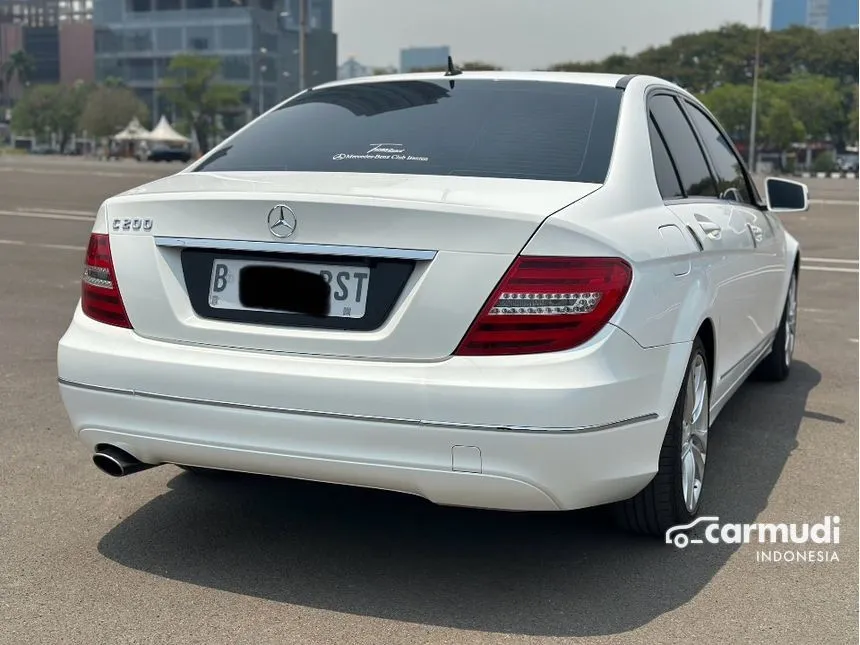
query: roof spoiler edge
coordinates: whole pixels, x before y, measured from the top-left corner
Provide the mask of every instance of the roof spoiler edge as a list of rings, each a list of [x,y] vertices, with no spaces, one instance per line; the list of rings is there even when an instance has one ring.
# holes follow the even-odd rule
[[[621,90],[625,90],[631,80],[637,76],[637,74],[629,74],[620,78],[616,83],[615,87]]]

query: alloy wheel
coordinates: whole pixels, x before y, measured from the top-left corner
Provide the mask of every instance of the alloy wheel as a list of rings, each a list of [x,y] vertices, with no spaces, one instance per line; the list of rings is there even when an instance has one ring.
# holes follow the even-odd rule
[[[681,459],[681,480],[684,502],[688,512],[696,513],[702,489],[707,455],[709,420],[709,398],[708,377],[704,358],[702,354],[696,354],[687,376],[686,392],[682,422]]]
[[[786,366],[790,366],[796,341],[797,305],[797,284],[796,277],[792,276],[788,292],[785,321],[785,348],[784,357]]]

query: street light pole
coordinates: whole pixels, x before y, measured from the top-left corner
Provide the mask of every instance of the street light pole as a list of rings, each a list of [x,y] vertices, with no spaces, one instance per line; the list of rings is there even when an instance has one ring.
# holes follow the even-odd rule
[[[265,63],[265,57],[268,53],[268,50],[264,47],[260,47],[259,52],[258,75],[258,116],[263,114],[264,110],[264,74],[267,70],[267,66]]]
[[[299,14],[299,61],[299,91],[303,91],[305,87],[306,37],[306,32],[307,10],[306,4],[307,0],[299,0]]]
[[[759,75],[762,29],[762,10],[763,0],[758,0],[757,13],[757,24],[753,79],[753,84],[751,114],[749,145],[749,172],[754,173],[756,169],[756,137],[758,94]]]
[[[260,75],[260,81],[258,84],[258,114],[262,116],[264,109],[264,90],[262,78],[263,78],[263,74],[266,70],[266,66],[261,66],[259,71]]]

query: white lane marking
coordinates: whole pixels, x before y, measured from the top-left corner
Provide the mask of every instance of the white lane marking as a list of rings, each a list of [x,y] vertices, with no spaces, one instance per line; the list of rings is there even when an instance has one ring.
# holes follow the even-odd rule
[[[57,214],[72,215],[89,216],[94,217],[95,213],[91,211],[45,208],[20,207],[15,210],[25,213],[42,213]]]
[[[81,176],[93,176],[119,178],[126,177],[137,177],[151,179],[156,179],[165,176],[147,173],[135,172],[112,172],[95,170],[91,171],[47,170],[17,167],[10,167],[0,167],[0,172],[16,172],[41,175],[58,175]]]
[[[0,239],[0,245],[5,245],[24,246],[50,249],[65,250],[80,252],[86,251],[86,247],[82,246],[74,245],[44,243],[34,243],[18,240],[14,240]]]
[[[86,247],[82,246],[71,245],[57,244],[50,244],[46,243],[44,244],[36,244],[33,246],[38,246],[42,248],[46,248],[64,250],[77,251],[81,252],[86,251]]]
[[[834,272],[855,273],[860,273],[860,269],[856,268],[828,267],[810,266],[802,267],[801,271],[813,271]]]
[[[842,264],[856,264],[860,263],[860,260],[852,259],[823,258],[813,257],[803,257],[802,255],[801,260],[803,262],[827,263]]]
[[[824,205],[845,206],[856,205],[860,204],[860,201],[856,200],[848,200],[826,199],[812,199],[809,204],[816,205]]]
[[[95,219],[95,215],[85,216],[38,212],[27,212],[0,210],[0,216],[18,217],[42,219],[77,221],[87,222],[92,223]]]
[[[860,339],[852,338],[851,339],[850,337],[849,342],[856,343],[860,343]]]

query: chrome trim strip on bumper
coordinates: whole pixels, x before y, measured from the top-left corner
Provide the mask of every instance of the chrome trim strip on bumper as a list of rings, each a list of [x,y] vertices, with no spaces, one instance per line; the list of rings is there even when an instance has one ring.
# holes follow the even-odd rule
[[[578,434],[612,429],[658,419],[658,414],[652,413],[600,425],[573,427],[494,426],[490,425],[448,422],[338,413],[227,402],[153,393],[110,387],[90,385],[57,378],[60,385],[80,389],[166,401],[221,407],[244,410],[350,420],[383,423],[465,430],[496,431],[541,434]]]
[[[187,238],[154,236],[155,244],[162,247],[272,252],[317,255],[336,255],[354,257],[364,257],[419,260],[429,261],[435,258],[437,251],[427,250],[316,244],[308,244],[288,242],[277,242],[230,240],[199,238]]]

